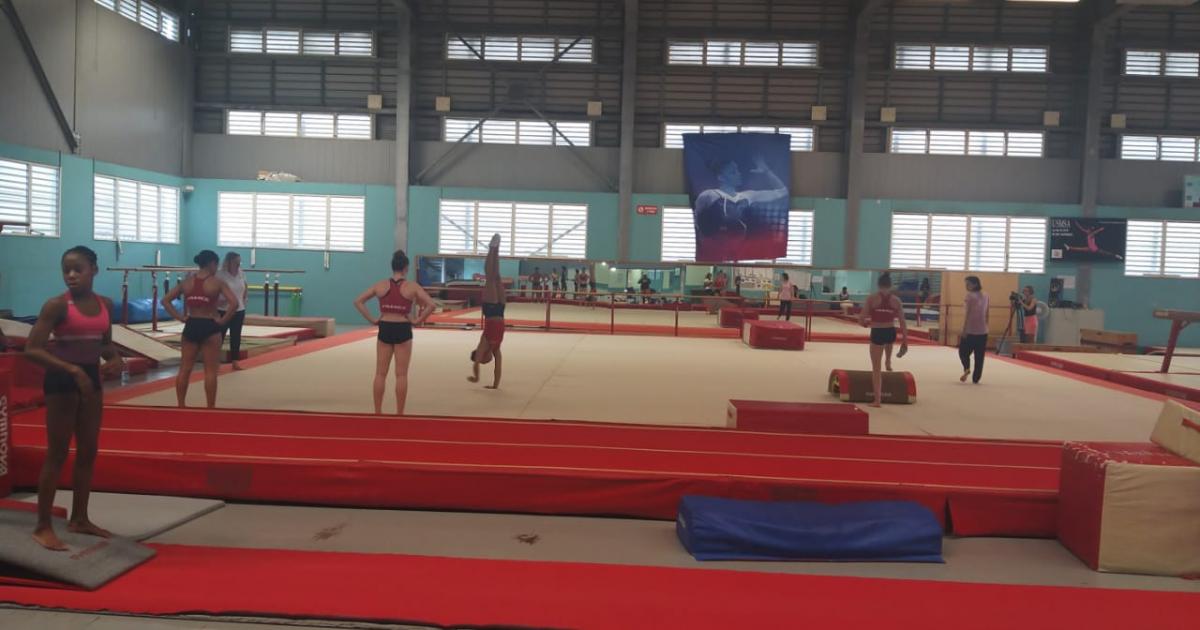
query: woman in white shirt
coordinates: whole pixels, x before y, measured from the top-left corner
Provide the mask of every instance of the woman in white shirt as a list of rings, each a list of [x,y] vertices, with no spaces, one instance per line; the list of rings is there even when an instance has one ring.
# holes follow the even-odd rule
[[[779,293],[779,313],[776,320],[786,317],[789,322],[792,314],[792,302],[796,295],[797,291],[790,278],[788,273],[783,273]]]
[[[226,328],[222,330],[222,344],[227,331],[230,341],[230,354],[233,370],[241,370],[239,362],[242,330],[246,313],[246,300],[248,293],[248,289],[246,277],[240,266],[241,260],[240,255],[235,252],[228,252],[225,256],[221,267],[217,274],[218,279],[224,282],[238,298],[235,315],[230,319]],[[231,307],[223,294],[218,300],[218,312],[222,318]]]

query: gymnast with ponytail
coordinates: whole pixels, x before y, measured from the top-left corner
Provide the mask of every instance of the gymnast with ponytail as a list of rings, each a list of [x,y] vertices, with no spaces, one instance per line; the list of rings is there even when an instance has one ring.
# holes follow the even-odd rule
[[[217,393],[217,377],[221,359],[222,333],[226,325],[236,314],[236,310],[231,308],[221,315],[217,309],[219,298],[223,297],[227,304],[239,304],[239,298],[230,287],[217,277],[220,256],[210,250],[203,250],[193,258],[198,270],[173,287],[163,299],[162,304],[171,317],[184,323],[181,342],[181,362],[176,379],[177,405],[182,408],[186,406],[186,399],[192,370],[198,356],[203,357],[206,404],[208,408],[215,408]],[[184,299],[185,312],[181,313],[174,307],[174,301],[182,295]]]

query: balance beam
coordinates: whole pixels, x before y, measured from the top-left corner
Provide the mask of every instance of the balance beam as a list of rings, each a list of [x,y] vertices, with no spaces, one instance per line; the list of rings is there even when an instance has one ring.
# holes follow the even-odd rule
[[[1178,338],[1183,329],[1195,321],[1200,320],[1200,311],[1185,311],[1165,309],[1158,309],[1153,312],[1153,316],[1158,319],[1171,319],[1172,325],[1160,372],[1167,374],[1178,342]]]

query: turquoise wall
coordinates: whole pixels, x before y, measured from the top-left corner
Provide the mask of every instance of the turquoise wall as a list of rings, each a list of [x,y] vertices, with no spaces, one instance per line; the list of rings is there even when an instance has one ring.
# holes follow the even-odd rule
[[[390,261],[394,246],[395,204],[394,187],[348,184],[262,182],[243,180],[194,179],[189,181],[196,189],[186,197],[186,215],[183,222],[188,264],[196,251],[212,249],[223,255],[228,249],[217,246],[218,192],[255,192],[365,196],[365,253],[330,252],[330,269],[324,269],[324,252],[259,248],[256,253],[255,266],[259,268],[302,269],[306,274],[284,276],[280,284],[303,287],[302,315],[333,317],[343,323],[363,323],[353,306],[353,299],[372,283],[390,275]],[[258,300],[252,293],[248,311],[261,312],[261,293]],[[250,268],[250,252],[243,248],[235,248],[242,254],[244,266]],[[250,283],[261,282],[263,275],[250,273]],[[286,306],[287,296],[281,296],[281,314]]]
[[[66,290],[58,267],[62,251],[77,245],[84,245],[97,251],[101,271],[95,284],[97,292],[120,301],[122,273],[106,271],[106,267],[150,265],[155,263],[156,253],[161,250],[161,263],[165,265],[181,264],[184,258],[182,245],[125,243],[120,253],[113,241],[97,241],[93,239],[93,217],[94,175],[98,173],[158,184],[181,187],[184,181],[177,177],[93,160],[61,153],[0,144],[0,157],[60,167],[60,237],[0,236],[0,307],[12,309],[17,315],[35,315],[46,299]],[[148,274],[132,274],[130,281],[130,298],[150,295],[151,286]]]
[[[81,243],[98,251],[101,267],[151,265],[160,250],[162,265],[188,264],[199,248],[217,249],[217,196],[220,191],[285,192],[366,196],[366,253],[332,253],[330,270],[323,269],[324,252],[259,249],[256,266],[305,269],[306,274],[285,279],[285,283],[305,287],[303,314],[333,316],[344,322],[358,321],[352,306],[353,297],[371,282],[387,275],[393,239],[395,193],[393,187],[326,183],[275,183],[240,180],[181,179],[176,177],[53,152],[0,144],[0,156],[61,167],[62,235],[56,238],[0,236],[0,306],[24,314],[35,314],[43,301],[63,289],[57,263],[61,251]],[[182,197],[182,245],[126,244],[119,257],[114,243],[92,240],[93,175],[99,173],[173,186],[194,185],[195,191]],[[437,254],[438,206],[440,198],[579,203],[589,205],[587,255],[591,261],[615,261],[618,255],[618,199],[616,194],[413,186],[410,190],[408,249],[410,256]],[[1092,265],[1092,305],[1105,311],[1107,329],[1137,332],[1144,344],[1165,343],[1169,325],[1150,316],[1155,307],[1200,311],[1200,280],[1127,278],[1120,263]],[[859,269],[883,269],[888,263],[891,217],[895,211],[1046,216],[1080,216],[1079,205],[984,203],[879,199],[864,201],[858,233]],[[814,269],[834,269],[844,266],[845,201],[840,199],[794,197],[792,207],[813,208],[815,212]],[[657,262],[661,255],[661,215],[638,215],[631,209],[630,259],[635,262]],[[1100,217],[1197,220],[1196,211],[1178,208],[1138,208],[1100,207]],[[1051,276],[1078,274],[1077,264],[1049,262],[1044,274],[1023,274],[1020,283],[1033,285],[1040,296],[1046,294]],[[687,195],[635,194],[634,205],[687,205]],[[119,298],[121,275],[103,271],[96,283],[101,293]],[[139,274],[131,278],[131,297],[150,295],[149,277]],[[1200,347],[1200,328],[1184,332],[1184,344]],[[506,262],[505,274],[515,273],[515,265]]]
[[[1091,307],[1105,311],[1105,329],[1138,333],[1140,343],[1154,345],[1166,343],[1170,324],[1152,318],[1152,310],[1159,308],[1200,311],[1200,280],[1126,277],[1120,262],[1092,264]],[[918,212],[1077,217],[1082,215],[1081,206],[1063,204],[979,203],[883,199],[864,200],[858,236],[859,268],[886,269],[888,262],[892,212]],[[1131,208],[1102,206],[1097,209],[1098,217],[1107,218],[1199,220],[1196,211],[1182,208]],[[1033,286],[1038,296],[1046,297],[1051,277],[1078,275],[1079,264],[1047,261],[1045,274],[1021,274],[1020,284]],[[1182,334],[1181,343],[1191,346],[1200,346],[1200,330],[1189,329]],[[1066,290],[1065,299],[1075,299],[1074,290]]]

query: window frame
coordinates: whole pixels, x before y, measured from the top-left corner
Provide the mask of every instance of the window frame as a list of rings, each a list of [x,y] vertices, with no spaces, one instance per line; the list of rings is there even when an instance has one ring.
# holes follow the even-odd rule
[[[529,63],[545,63],[596,64],[596,36],[586,34],[569,35],[539,34],[457,33],[446,33],[445,40],[442,50],[442,60],[449,62],[467,62],[512,63],[516,64]],[[489,38],[515,38],[516,59],[488,59],[487,40]],[[541,40],[546,39],[554,39],[552,59],[533,58],[522,59],[525,39]],[[479,48],[476,52],[467,49],[467,54],[461,57],[451,55],[454,46],[462,46],[460,38]],[[586,60],[573,58],[583,41],[588,43]],[[578,43],[571,46],[578,39]]]
[[[95,4],[158,34],[169,41],[178,43],[180,39],[181,22],[176,12],[161,5],[147,0],[124,0],[133,6],[133,16],[122,11],[126,5],[120,0],[93,0]],[[147,23],[145,15],[152,11],[154,15],[153,26]],[[172,25],[170,29],[166,28],[168,24]]]
[[[595,127],[593,120],[557,120],[549,121],[560,128],[560,132],[572,141],[570,145],[562,136],[550,129],[550,143],[526,142],[521,141],[522,136],[521,127],[525,125],[532,125],[548,124],[540,119],[478,118],[455,116],[444,116],[441,121],[443,142],[461,142],[467,144],[485,144],[554,147],[572,146],[577,147],[593,147]],[[514,142],[490,142],[485,139],[485,128],[488,123],[514,123]],[[561,129],[562,124],[576,125],[581,124],[588,126],[586,143],[576,142],[571,133]],[[451,121],[470,123],[468,130],[474,129],[468,133],[459,134],[456,128],[453,138],[450,134]]]
[[[1122,160],[1150,162],[1200,163],[1200,136],[1127,133],[1120,135],[1120,144],[1118,148],[1118,158]],[[1187,139],[1193,142],[1193,160],[1184,160],[1164,159],[1163,154],[1163,139]],[[1154,157],[1127,157],[1125,149],[1126,139],[1135,139],[1144,140],[1153,138],[1155,142]]]
[[[660,211],[662,219],[659,240],[660,249],[658,262],[669,263],[695,263],[695,225],[694,210],[687,206],[663,205]],[[740,263],[755,264],[771,264],[795,267],[812,267],[815,254],[816,230],[816,221],[815,210],[804,208],[789,208],[787,241],[790,249],[793,238],[793,217],[797,214],[804,215],[807,219],[808,242],[806,248],[807,262],[800,258],[791,258],[792,252],[786,252],[784,258],[736,261]],[[668,218],[676,215],[689,217],[687,232],[690,242],[690,257],[667,257],[668,232],[666,225]],[[676,229],[683,230],[682,220],[680,226],[671,228],[672,234]],[[671,249],[675,251],[674,242]]]
[[[1038,131],[954,128],[928,128],[901,126],[892,126],[887,129],[887,153],[895,155],[932,155],[964,157],[1045,158],[1046,131]],[[1003,155],[970,152],[976,144],[971,140],[977,134],[997,134],[1004,133]],[[934,151],[932,135],[941,134],[963,133],[962,153]],[[1042,140],[1039,155],[1013,154],[1014,146],[1020,147],[1020,143],[1013,143],[1013,135],[1040,135]],[[896,135],[899,131],[900,135],[924,133],[924,151],[896,151]]]
[[[6,226],[0,229],[0,236],[13,236],[29,238],[62,238],[62,166],[13,159],[0,156],[0,164],[5,162],[22,165],[25,171],[25,220],[30,224],[26,226]],[[54,229],[53,233],[38,232],[33,223],[34,190],[34,168],[48,169],[54,173]]]
[[[1200,49],[1176,49],[1156,48],[1126,47],[1121,50],[1121,61],[1120,76],[1125,77],[1143,78],[1154,79],[1195,80],[1200,78]],[[1180,55],[1197,55],[1196,74],[1168,74],[1168,56],[1173,54]],[[1129,59],[1130,53],[1141,53],[1157,55],[1157,70],[1154,74],[1146,73],[1129,73]]]
[[[376,126],[375,115],[368,113],[331,112],[311,111],[285,110],[234,109],[225,109],[223,120],[223,135],[245,137],[294,138],[324,140],[338,140],[371,141],[375,140]],[[333,116],[333,135],[304,135],[304,120],[306,116]],[[268,115],[296,115],[295,134],[268,134],[266,119]],[[365,117],[369,126],[367,137],[359,137],[348,135],[341,135],[341,120],[343,116]],[[254,114],[258,116],[258,133],[230,133],[230,120],[233,115]]]
[[[508,234],[502,234],[502,256],[554,260],[586,260],[590,222],[590,204],[581,202],[537,202],[478,199],[474,200],[441,198],[438,205],[438,222],[437,251],[440,256],[476,256],[487,254],[487,243],[493,231],[488,227],[481,233],[481,206],[501,207],[508,206]],[[452,250],[443,248],[443,224],[447,205],[470,206],[472,234],[466,235],[463,226],[454,226],[472,241],[473,247],[469,250]],[[523,219],[517,215],[521,206],[533,209],[545,209],[546,240],[544,245],[532,253],[517,252],[516,248],[519,240],[523,242],[526,238],[517,236],[518,225],[524,222],[527,226],[530,220],[528,215]],[[554,244],[581,227],[578,223],[559,236],[555,236],[555,213],[557,208],[566,213],[582,212],[582,250],[577,254],[555,252]],[[544,254],[536,253],[545,250]]]
[[[1051,74],[1051,45],[1019,45],[998,43],[990,44],[907,41],[893,44],[891,54],[890,65],[892,70],[904,72],[940,72],[956,74],[961,73],[967,74],[978,73],[1030,75]],[[976,69],[976,52],[981,49],[999,49],[1000,47],[1007,50],[1006,70]],[[953,48],[966,48],[966,67],[961,69],[955,68],[937,68],[937,51],[939,47],[948,49]],[[901,67],[899,60],[901,48],[929,47],[929,67]],[[1018,69],[1015,50],[1035,49],[1045,51],[1045,67],[1040,70],[1032,70]]]
[[[889,232],[888,267],[899,270],[949,271],[963,271],[1017,273],[1045,273],[1048,217],[1018,215],[945,213],[894,211],[892,215]],[[979,264],[983,252],[976,252],[972,246],[975,232],[973,221],[988,222],[1004,218],[1005,226],[1003,249],[1004,269],[985,268]],[[926,232],[923,240],[924,264],[917,266],[897,261],[895,257],[897,240],[896,235],[896,219],[898,217],[920,217],[924,219]],[[1040,268],[1014,267],[1014,249],[1013,245],[1014,231],[1013,220],[1041,222],[1042,226],[1041,253],[1037,258]],[[957,252],[935,247],[936,235],[944,237],[950,228],[935,226],[935,219],[941,219],[943,223],[963,219],[962,269],[951,266],[937,266],[933,264],[935,251],[940,256],[947,257],[953,255],[957,257]],[[1017,261],[1025,260],[1023,255]]]
[[[97,241],[127,243],[147,243],[177,245],[181,243],[181,213],[182,201],[180,188],[172,186],[136,180],[98,173],[93,173],[93,240]],[[136,212],[138,237],[130,239],[121,238],[121,209],[119,205],[120,198],[118,191],[119,181],[136,186],[138,191]],[[113,238],[102,237],[96,233],[99,222],[96,216],[98,209],[96,202],[96,191],[101,179],[111,180],[113,184]],[[158,232],[161,238],[148,240],[141,238],[142,208],[141,190],[144,185],[155,188],[158,201],[157,215]],[[161,240],[163,217],[162,199],[164,190],[173,191],[175,199],[173,240]]]
[[[704,127],[734,127],[733,133],[742,133],[744,129],[775,128],[774,134],[784,133],[793,136],[791,142],[796,142],[796,135],[792,131],[808,131],[810,134],[808,138],[808,148],[796,149],[789,143],[789,151],[795,153],[817,153],[818,133],[817,126],[791,125],[724,123],[713,122],[709,123],[664,122],[661,127],[660,140],[662,144],[662,148],[679,150],[683,149],[682,140],[679,147],[668,143],[668,139],[673,136],[669,127],[699,127],[698,133],[705,134]],[[680,137],[685,133],[697,133],[689,130],[678,132]],[[729,133],[726,131],[716,131],[715,133]]]
[[[345,58],[378,59],[379,37],[375,30],[340,30],[328,28],[309,28],[297,26],[282,26],[238,27],[230,25],[226,27],[225,52],[236,55],[246,55],[277,56],[291,58]],[[293,31],[297,33],[296,52],[269,52],[267,49],[268,31]],[[367,34],[370,39],[370,54],[347,54],[342,52],[342,37],[352,35]],[[305,36],[311,33],[333,35],[332,53],[306,52]],[[257,31],[260,44],[258,50],[234,50],[234,32],[250,33]]]
[[[1159,279],[1190,280],[1200,279],[1200,259],[1197,259],[1194,271],[1189,274],[1168,274],[1166,271],[1168,259],[1170,240],[1169,230],[1172,225],[1187,225],[1189,230],[1196,232],[1198,245],[1200,245],[1200,221],[1163,219],[1128,219],[1128,228],[1134,228],[1136,224],[1157,224],[1161,236],[1156,254],[1157,262],[1157,273],[1129,273],[1129,266],[1130,259],[1129,234],[1127,231],[1125,259],[1123,267],[1123,277],[1129,277]]]
[[[682,67],[727,68],[771,68],[791,70],[821,70],[822,45],[818,40],[793,40],[762,38],[710,38],[698,39],[672,38],[665,41],[663,64],[667,66]],[[709,45],[714,42],[736,43],[740,50],[738,63],[715,63],[709,61]],[[748,47],[755,46],[773,45],[776,50],[776,63],[755,63],[747,60],[752,58],[748,53]],[[812,46],[812,64],[789,64],[785,62],[789,55],[786,48],[790,46]],[[691,63],[672,61],[673,46],[699,46],[700,56],[699,62]]]
[[[366,196],[311,193],[242,191],[218,191],[218,232],[217,239],[219,247],[247,247],[253,249],[272,249],[284,251],[301,251],[335,253],[366,253],[367,221]],[[362,202],[362,231],[359,249],[332,248],[333,199],[344,199]],[[260,244],[258,232],[259,224],[258,218],[259,198],[264,197],[288,197],[288,217],[287,230],[288,246],[280,246],[276,244]],[[297,246],[297,198],[320,198],[325,201],[324,248],[318,248]],[[223,210],[223,201],[226,195],[251,196],[251,214],[248,219],[250,226],[250,243],[240,241],[226,240],[222,230]]]

